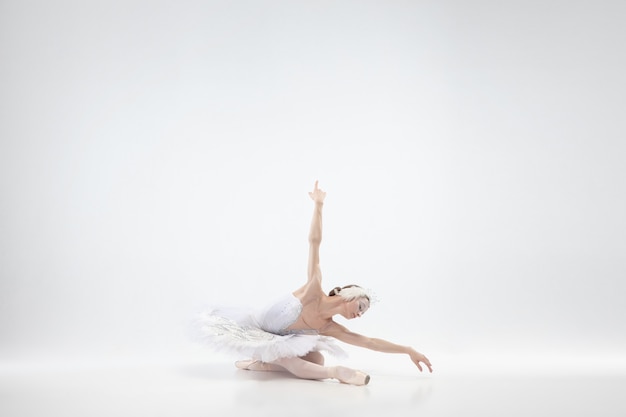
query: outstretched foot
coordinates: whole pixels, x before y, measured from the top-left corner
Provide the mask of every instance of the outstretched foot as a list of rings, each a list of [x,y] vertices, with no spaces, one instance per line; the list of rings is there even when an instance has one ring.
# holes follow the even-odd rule
[[[370,380],[370,376],[360,371],[355,370],[345,367],[341,366],[337,366],[335,376],[340,382],[348,384],[360,386],[368,384]]]
[[[235,366],[239,369],[245,370],[260,371],[280,371],[284,369],[279,366],[257,360],[249,359],[251,360],[243,360],[235,362]]]

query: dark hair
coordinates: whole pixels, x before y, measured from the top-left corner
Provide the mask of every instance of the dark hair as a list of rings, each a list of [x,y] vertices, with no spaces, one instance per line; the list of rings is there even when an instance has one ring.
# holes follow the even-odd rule
[[[360,286],[353,284],[349,285],[347,285],[343,287],[336,287],[331,290],[328,295],[330,296],[334,296],[339,295],[340,291],[345,288],[347,288],[356,287],[361,288]]]

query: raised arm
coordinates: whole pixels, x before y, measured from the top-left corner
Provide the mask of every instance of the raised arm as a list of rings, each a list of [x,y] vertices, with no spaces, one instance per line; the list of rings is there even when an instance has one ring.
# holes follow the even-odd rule
[[[346,343],[376,351],[388,353],[400,353],[407,354],[421,372],[422,370],[422,362],[432,374],[432,365],[426,356],[418,352],[410,346],[403,346],[382,339],[372,338],[356,333],[352,332],[345,327],[333,321],[331,321],[320,333],[324,335],[333,337]]]
[[[315,203],[315,205],[308,238],[309,244],[309,254],[307,274],[308,276],[308,283],[316,279],[321,285],[321,272],[319,264],[319,249],[322,238],[322,211],[324,200],[326,193],[318,188],[318,181],[316,181],[313,191],[308,194]]]

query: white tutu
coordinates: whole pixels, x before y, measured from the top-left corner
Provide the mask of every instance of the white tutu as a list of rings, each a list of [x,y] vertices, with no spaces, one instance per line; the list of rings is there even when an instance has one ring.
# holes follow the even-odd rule
[[[297,320],[300,315],[302,307],[299,299],[290,294],[260,312],[233,308],[217,308],[199,314],[195,321],[195,327],[199,341],[218,351],[225,351],[265,362],[271,362],[280,358],[297,357],[303,356],[312,351],[326,351],[336,356],[345,357],[345,353],[335,342],[333,338],[320,335],[314,330],[286,330],[289,326]]]

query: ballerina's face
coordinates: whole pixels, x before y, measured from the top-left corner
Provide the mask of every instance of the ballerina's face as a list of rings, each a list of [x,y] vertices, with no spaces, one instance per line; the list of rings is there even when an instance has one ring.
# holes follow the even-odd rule
[[[347,311],[346,318],[351,319],[355,318],[360,317],[369,309],[370,303],[368,297],[362,297],[346,302],[346,309]]]

